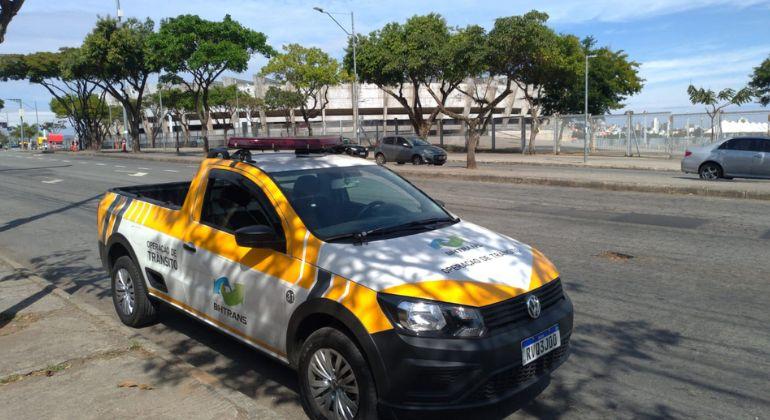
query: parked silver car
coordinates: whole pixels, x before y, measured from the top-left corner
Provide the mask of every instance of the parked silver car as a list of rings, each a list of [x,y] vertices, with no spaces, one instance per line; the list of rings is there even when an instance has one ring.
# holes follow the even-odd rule
[[[385,136],[378,144],[374,151],[375,159],[378,164],[383,165],[387,162],[394,161],[398,164],[402,164],[406,162],[411,162],[416,165],[423,164],[443,165],[447,159],[447,154],[443,149],[432,145],[426,141],[416,136]]]
[[[681,162],[681,170],[686,173],[697,173],[703,180],[715,180],[721,178],[731,179],[736,177],[745,178],[765,178],[770,179],[770,138],[756,137],[739,137],[700,147],[689,148]]]

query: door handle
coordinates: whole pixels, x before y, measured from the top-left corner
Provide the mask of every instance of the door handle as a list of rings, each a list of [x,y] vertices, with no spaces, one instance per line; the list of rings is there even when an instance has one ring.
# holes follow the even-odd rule
[[[185,249],[187,251],[194,253],[196,252],[196,248],[193,244],[192,242],[187,242],[183,243],[183,249]]]

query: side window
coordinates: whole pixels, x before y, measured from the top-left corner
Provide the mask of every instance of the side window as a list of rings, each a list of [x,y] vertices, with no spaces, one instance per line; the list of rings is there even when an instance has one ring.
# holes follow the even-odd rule
[[[404,138],[403,137],[399,137],[398,140],[398,144],[403,147],[407,147],[409,146],[409,142]]]
[[[767,152],[765,153],[770,153],[770,139],[762,139],[761,142],[762,147],[762,151]]]
[[[394,138],[392,137],[386,137],[383,139],[383,143],[387,145],[393,145],[394,143]]]
[[[720,145],[719,148],[719,149],[724,150],[732,150],[735,140],[728,140]]]
[[[732,140],[732,145],[730,148],[731,150],[746,151],[751,151],[753,148],[754,139],[742,138],[740,139],[736,139]]]
[[[260,188],[241,175],[229,171],[217,170],[212,170],[209,176],[200,219],[201,223],[226,232],[232,233],[241,228],[256,225],[268,225],[280,232],[280,225],[278,217],[269,201]]]
[[[749,146],[747,150],[754,152],[762,152],[766,149],[765,148],[764,144],[766,142],[762,139],[756,138],[753,139],[747,139],[749,142]]]

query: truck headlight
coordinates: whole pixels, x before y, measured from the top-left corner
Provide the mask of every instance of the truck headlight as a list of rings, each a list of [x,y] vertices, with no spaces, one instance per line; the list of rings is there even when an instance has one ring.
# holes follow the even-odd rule
[[[451,338],[470,338],[483,336],[485,330],[483,319],[477,308],[425,300],[415,299],[401,296],[385,294],[378,294],[378,299],[381,306],[393,325],[402,332],[412,335]]]

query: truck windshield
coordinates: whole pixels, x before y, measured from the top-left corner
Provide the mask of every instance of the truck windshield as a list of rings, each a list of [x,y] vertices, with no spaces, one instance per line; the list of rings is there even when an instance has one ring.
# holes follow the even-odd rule
[[[456,222],[451,215],[419,190],[400,177],[386,169],[373,166],[335,167],[273,173],[272,176],[304,223],[319,239],[326,241],[354,241],[366,237],[371,240],[414,233],[418,231],[432,229]]]

